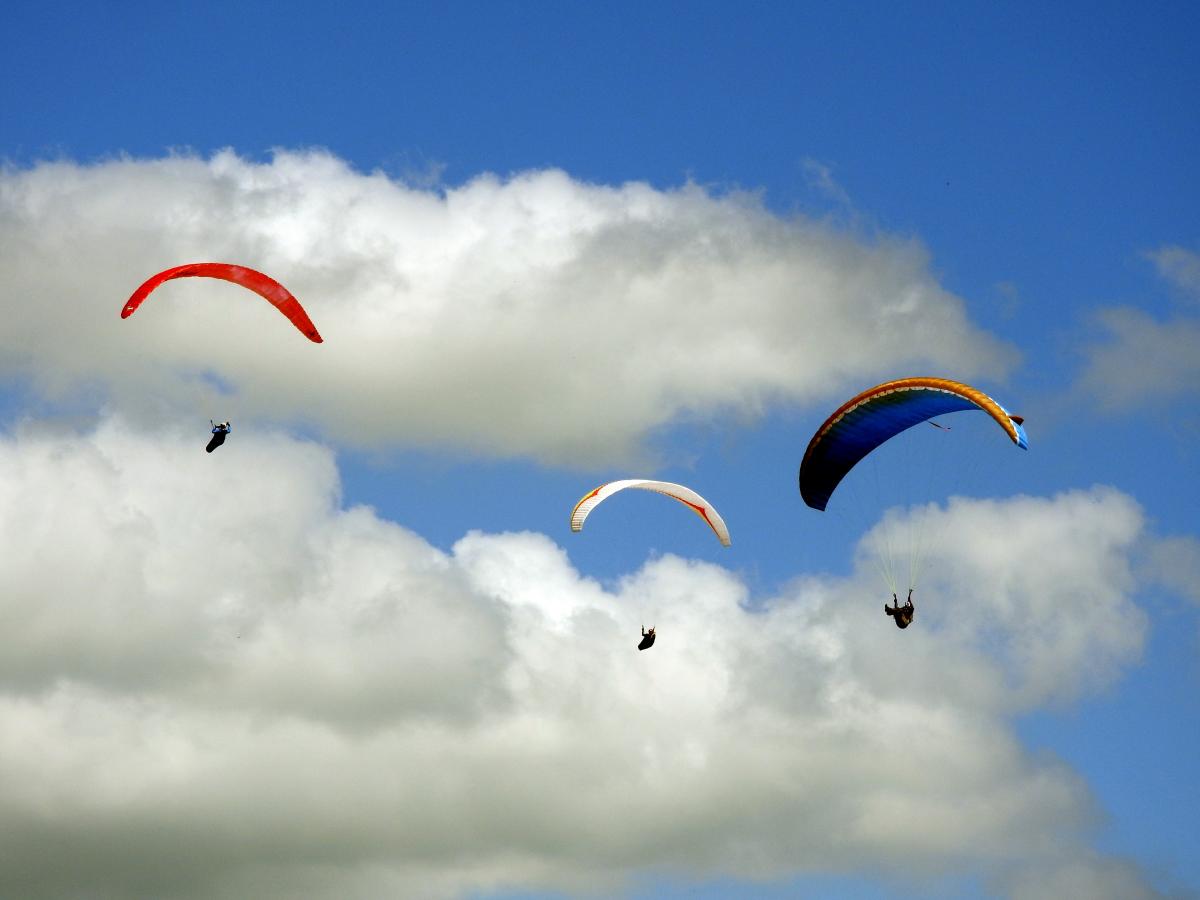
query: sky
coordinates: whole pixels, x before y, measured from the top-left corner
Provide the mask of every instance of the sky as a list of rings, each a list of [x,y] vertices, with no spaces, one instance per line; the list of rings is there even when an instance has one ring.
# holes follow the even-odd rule
[[[1196,762],[1200,738],[1200,219],[1199,14],[1192,4],[777,3],[32,4],[0,6],[0,536],[0,894],[33,898],[429,897],[486,900],[754,897],[1200,897]],[[1026,420],[1027,452],[979,412],[958,412],[904,433],[862,462],[821,513],[803,505],[796,475],[810,436],[845,399],[884,380],[920,374],[972,383]],[[209,278],[170,281],[123,321],[124,300],[155,271],[200,260],[238,263],[272,274],[300,300],[325,339],[314,345],[253,293]],[[567,526],[574,502],[600,484],[630,477],[684,483],[717,507],[733,537],[727,549],[686,509],[657,494],[626,490],[596,508],[579,534]],[[900,632],[879,607],[914,587],[914,624]],[[233,422],[226,445],[206,455],[210,418]],[[653,649],[635,649],[646,625],[658,627]]]

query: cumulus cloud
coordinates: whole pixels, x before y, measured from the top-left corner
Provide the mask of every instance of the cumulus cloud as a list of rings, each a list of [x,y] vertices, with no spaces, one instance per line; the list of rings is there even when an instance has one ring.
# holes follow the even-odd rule
[[[831,167],[817,160],[810,158],[802,160],[801,167],[804,175],[810,187],[846,210],[852,210],[853,206],[849,195],[835,178]]]
[[[1175,535],[1147,540],[1143,574],[1147,579],[1162,585],[1200,605],[1200,538],[1190,535]]]
[[[152,160],[120,159],[93,165],[58,162],[0,172],[0,295],[6,322],[0,341],[0,365],[50,393],[100,392],[127,415],[145,422],[182,408],[204,417],[301,417],[342,441],[365,445],[451,446],[477,452],[592,465],[626,460],[645,451],[647,439],[662,425],[729,414],[755,416],[769,404],[832,397],[877,375],[913,371],[999,378],[1014,361],[1014,351],[971,325],[961,300],[939,287],[922,247],[910,240],[857,237],[802,218],[781,218],[745,193],[716,194],[693,184],[663,191],[642,183],[608,186],[583,183],[556,169],[477,179],[442,191],[361,173],[324,153],[281,153],[260,164],[224,151],[207,160],[186,156]],[[183,261],[236,261],[274,274],[302,300],[327,342],[318,347],[304,341],[266,304],[224,283],[173,282],[125,322],[116,316],[125,298],[149,274]]]
[[[1181,291],[1195,299],[1200,299],[1200,254],[1175,245],[1169,245],[1150,252],[1146,255],[1152,260],[1161,276]]]
[[[243,435],[223,448],[219,467],[190,440],[107,421],[88,435],[27,430],[0,443],[0,532],[4,535],[0,713],[0,881],[28,897],[162,897],[452,895],[498,886],[618,888],[623,878],[642,871],[758,877],[869,868],[901,877],[1076,861],[1096,812],[1085,783],[1061,763],[1025,753],[1008,724],[1011,713],[1095,688],[1140,651],[1141,621],[1129,598],[1128,552],[1143,526],[1140,509],[1111,489],[928,509],[956,534],[922,593],[918,626],[898,638],[873,601],[879,591],[865,573],[842,579],[800,577],[777,596],[753,603],[740,576],[714,565],[663,555],[607,587],[579,574],[562,548],[541,533],[467,534],[447,553],[364,507],[342,508],[335,467],[324,448],[277,437]],[[651,611],[662,627],[653,652],[636,652],[638,624]]]
[[[1179,316],[1161,321],[1143,311],[1132,308],[1112,308],[1099,312],[1096,318],[1106,334],[1102,339],[1085,348],[1086,363],[1076,386],[1095,400],[1101,408],[1112,412],[1123,411],[1145,404],[1158,406],[1195,396],[1200,388],[1200,321],[1192,317]]]
[[[1200,321],[1189,308],[1161,319],[1134,307],[1113,307],[1098,311],[1094,320],[1103,334],[1084,347],[1084,366],[1075,389],[1089,396],[1108,412],[1123,412],[1145,404],[1160,406],[1196,396],[1200,382]],[[1190,299],[1200,299],[1200,256],[1179,246],[1166,246],[1145,254],[1154,264],[1160,277]]]

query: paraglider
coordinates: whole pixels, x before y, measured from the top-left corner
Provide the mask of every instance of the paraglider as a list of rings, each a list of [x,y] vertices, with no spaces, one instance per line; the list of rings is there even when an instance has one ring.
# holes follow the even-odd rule
[[[966,384],[942,378],[916,377],[885,382],[859,394],[844,403],[823,423],[810,440],[799,469],[799,489],[806,505],[824,511],[842,480],[865,458],[882,445],[918,424],[927,423],[944,432],[950,432],[951,427],[934,422],[933,418],[960,411],[981,410],[991,417],[1019,448],[1029,449],[1022,417],[1010,413],[991,397]],[[892,589],[893,606],[885,605],[885,611],[902,630],[912,623],[915,611],[912,599],[920,558],[921,528],[909,549],[909,589],[906,604],[899,603],[891,553],[903,542],[886,535],[879,551],[881,573]],[[929,460],[923,459],[914,467],[941,475]]]
[[[909,588],[906,604],[900,606],[896,593],[892,594],[893,605],[889,606],[885,603],[884,609],[887,615],[893,618],[897,627],[901,629],[907,628],[913,619],[915,612],[912,596],[913,589]]]
[[[231,429],[231,423],[227,421],[223,423],[213,423],[210,418],[210,423],[212,426],[212,436],[205,449],[207,453],[212,453],[215,449],[223,444]]]
[[[299,302],[283,285],[263,273],[243,266],[221,263],[192,263],[174,267],[155,274],[141,285],[130,297],[122,309],[121,318],[127,318],[133,314],[151,292],[164,282],[182,277],[209,277],[234,283],[253,291],[276,307],[302,333],[311,341],[321,343],[323,339]]]
[[[723,546],[727,547],[731,544],[729,533],[724,521],[714,508],[701,496],[687,487],[673,483],[641,479],[629,479],[603,484],[586,494],[573,508],[570,518],[571,531],[579,532],[591,511],[607,498],[621,491],[632,488],[651,491],[671,497],[690,509],[706,522]],[[649,649],[655,642],[655,627],[648,629],[642,626],[642,639],[638,646],[639,651]]]
[[[687,487],[672,483],[641,479],[631,479],[606,483],[596,488],[583,497],[573,508],[570,518],[571,531],[579,532],[591,511],[599,504],[612,495],[626,489],[633,488],[656,492],[672,498],[689,508],[708,524],[723,546],[730,546],[730,536],[724,521],[714,508],[701,496]]]

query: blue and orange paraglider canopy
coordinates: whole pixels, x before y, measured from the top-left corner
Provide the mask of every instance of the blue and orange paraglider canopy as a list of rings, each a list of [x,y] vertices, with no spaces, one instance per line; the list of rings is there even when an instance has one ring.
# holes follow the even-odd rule
[[[987,413],[1008,435],[1015,445],[1029,449],[1022,418],[1011,414],[990,397],[969,385],[942,378],[916,377],[886,382],[862,392],[839,407],[814,434],[808,446],[799,470],[799,488],[805,503],[812,508],[824,510],[837,486],[856,464],[882,444],[910,427],[947,413],[977,409]]]

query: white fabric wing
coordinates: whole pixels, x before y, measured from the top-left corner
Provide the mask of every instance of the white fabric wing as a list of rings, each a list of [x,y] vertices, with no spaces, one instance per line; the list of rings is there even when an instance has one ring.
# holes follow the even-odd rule
[[[593,509],[607,498],[620,491],[631,488],[653,491],[673,498],[691,509],[705,521],[717,536],[723,546],[730,546],[731,542],[727,526],[715,509],[701,496],[687,487],[673,483],[642,479],[628,479],[603,484],[585,495],[573,508],[570,519],[571,531],[580,531],[587,517]]]

